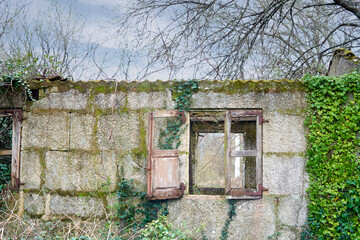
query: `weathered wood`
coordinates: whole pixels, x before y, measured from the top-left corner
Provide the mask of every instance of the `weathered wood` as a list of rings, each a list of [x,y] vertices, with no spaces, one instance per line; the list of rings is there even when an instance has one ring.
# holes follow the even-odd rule
[[[153,143],[154,117],[152,112],[149,113],[148,126],[148,134],[147,159],[147,196],[150,197],[152,196],[152,182],[151,184],[152,179],[151,175],[152,167],[152,153],[153,149],[152,145]]]
[[[225,133],[224,137],[225,157],[225,190],[226,194],[230,192],[231,186],[231,160],[230,156],[231,144],[231,123],[230,112],[228,111],[226,111],[225,118]]]
[[[12,154],[12,150],[0,150],[0,156],[11,156]]]
[[[171,199],[180,198],[182,195],[182,193],[180,189],[175,189],[175,188],[173,189],[164,189],[166,190],[160,189],[156,189],[153,191],[153,195],[151,196],[150,200],[156,200],[167,199]]]
[[[13,114],[9,113],[2,113],[0,109],[0,117],[12,117]]]
[[[13,127],[12,150],[12,154],[11,181],[11,185],[12,187],[16,185],[16,179],[20,179],[20,148],[21,140],[20,135],[21,137],[21,122],[17,113],[14,113],[13,118]]]
[[[150,113],[149,118],[148,143],[148,150],[147,169],[148,173],[147,178],[147,195],[150,200],[161,199],[167,199],[180,198],[184,190],[180,188],[179,177],[179,160],[178,158],[179,154],[179,150],[154,150],[154,145],[155,123],[154,119],[157,117],[162,118],[178,116],[178,111],[158,111]]]
[[[175,117],[179,115],[179,112],[174,110],[159,110],[161,111],[157,111],[153,112],[153,114],[155,118],[164,117]]]
[[[244,118],[248,118],[249,121],[253,120],[254,121],[256,120],[256,116],[258,115],[260,111],[258,110],[234,110],[230,112],[232,118],[240,117],[246,119]]]
[[[262,184],[262,128],[261,115],[259,115],[257,116],[256,125],[256,149],[257,153],[256,158],[256,186],[261,186]]]
[[[259,192],[261,198],[261,189],[259,189],[259,186],[262,186],[262,115],[261,110],[243,110],[239,111],[230,111],[230,118],[236,118],[245,119],[248,121],[256,121],[256,150],[250,150],[230,151],[230,157],[256,157],[256,174],[255,178],[257,189],[233,188],[235,187],[230,185],[230,190],[225,191],[232,196],[229,198],[226,199],[258,199],[260,196],[250,196],[242,197],[248,194],[253,194],[258,195]],[[231,134],[231,128],[230,131]],[[232,175],[228,174],[227,175]]]
[[[236,188],[232,188],[230,191],[230,195],[235,196],[245,195],[251,193],[256,193],[256,189],[252,189]]]
[[[153,157],[175,157],[179,156],[179,151],[177,150],[153,150],[152,153]]]
[[[177,156],[173,157],[163,157],[165,156],[157,157],[153,156],[152,160],[152,175],[153,173],[152,182],[152,188],[153,190],[158,188],[167,189],[171,190],[171,188],[178,188],[178,190],[180,185],[179,180],[179,165],[178,161],[179,161]]]
[[[240,150],[238,151],[230,151],[230,156],[233,157],[248,157],[257,156],[257,150]]]

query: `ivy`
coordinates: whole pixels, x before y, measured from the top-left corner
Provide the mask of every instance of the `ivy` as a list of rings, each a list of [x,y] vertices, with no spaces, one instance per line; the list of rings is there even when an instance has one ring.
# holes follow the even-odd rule
[[[304,81],[307,88],[307,96],[308,110],[305,124],[309,130],[307,137],[307,171],[309,175],[310,184],[308,190],[308,218],[306,226],[302,234],[302,239],[360,239],[360,174],[359,153],[360,141],[359,137],[360,123],[360,72],[355,72],[339,77],[313,76],[305,76]]]
[[[33,101],[35,101],[32,95],[29,83],[29,78],[32,74],[31,72],[34,64],[25,64],[25,59],[10,59],[2,62],[0,59],[0,93],[4,94],[10,89],[16,91],[24,90],[26,95]]]
[[[187,81],[181,80],[179,81],[175,81],[173,89],[173,94],[175,97],[176,104],[175,107],[179,112],[189,112],[191,104],[191,100],[192,94],[198,90],[198,81],[194,80],[189,80]],[[160,132],[159,147],[164,150],[169,149],[177,149],[180,144],[180,137],[184,130],[181,126],[182,126],[182,120],[181,116],[177,116],[176,118],[171,120],[167,120],[166,128]]]
[[[146,193],[136,189],[133,183],[133,180],[128,180],[122,179],[122,181],[118,184],[118,188],[116,192],[117,200],[117,217],[122,221],[121,228],[123,234],[128,233],[133,233],[140,229],[145,227],[148,224],[158,218],[158,215],[165,216],[168,214],[167,203],[163,201],[148,201],[146,197]]]
[[[220,240],[227,240],[228,238],[228,232],[229,226],[232,221],[234,216],[236,215],[236,205],[235,207],[236,200],[228,200],[229,206],[229,210],[227,214],[228,215],[223,228],[221,232]]]

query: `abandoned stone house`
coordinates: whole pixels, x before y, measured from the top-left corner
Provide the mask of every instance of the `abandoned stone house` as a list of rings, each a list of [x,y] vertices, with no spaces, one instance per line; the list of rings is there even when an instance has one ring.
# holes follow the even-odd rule
[[[107,194],[115,191],[117,184],[122,178],[133,179],[138,188],[146,189],[150,199],[168,199],[169,221],[177,225],[184,223],[188,226],[195,227],[205,224],[204,232],[209,239],[217,239],[227,217],[228,208],[227,199],[236,199],[236,215],[229,228],[230,239],[264,239],[276,233],[281,233],[279,239],[297,239],[307,216],[306,198],[307,176],[305,169],[306,144],[304,122],[306,103],[305,89],[301,81],[199,81],[199,90],[192,95],[190,112],[182,116],[184,123],[178,150],[162,150],[158,148],[159,130],[166,120],[177,116],[171,82],[95,82],[47,81],[34,83],[32,87],[38,96],[35,102],[25,102],[16,96],[4,96],[0,104],[0,116],[13,118],[13,149],[1,151],[12,156],[12,189],[19,189],[19,213],[30,218],[47,220],[61,216],[75,216],[80,219],[101,218],[110,210],[105,207],[114,204],[114,198]]]
[[[132,82],[115,84],[106,82],[38,82],[39,100],[23,104],[19,101],[2,101],[2,115],[12,115],[15,123],[14,134],[18,139],[12,150],[16,160],[13,164],[13,188],[20,188],[22,214],[44,219],[50,219],[55,216],[74,215],[85,218],[103,216],[106,210],[105,205],[111,204],[112,199],[103,195],[91,196],[85,193],[114,191],[121,178],[134,179],[138,187],[145,189],[147,182],[147,146],[151,146],[153,170],[150,179],[152,185],[149,189],[153,198],[173,198],[169,202],[169,221],[180,224],[184,220],[188,226],[198,226],[204,222],[207,236],[214,238],[220,234],[228,209],[227,198],[237,199],[237,214],[230,227],[230,234],[235,239],[263,239],[276,232],[281,232],[284,239],[295,238],[306,219],[306,201],[304,197],[306,188],[305,157],[306,144],[303,124],[305,103],[305,93],[301,81],[285,81],[235,82],[201,82],[198,92],[193,94],[190,113],[185,116],[185,127],[178,150],[168,152],[157,149],[156,141],[158,129],[164,118],[176,116],[170,82]],[[230,149],[225,149],[224,138],[231,135]],[[225,195],[225,188],[231,188],[230,194]],[[226,151],[232,152],[226,160]],[[186,188],[179,188],[182,182]]]

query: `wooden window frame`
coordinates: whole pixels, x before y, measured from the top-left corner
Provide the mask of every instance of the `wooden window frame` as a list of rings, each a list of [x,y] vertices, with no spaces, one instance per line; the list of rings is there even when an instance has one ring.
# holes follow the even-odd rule
[[[22,114],[22,110],[20,109],[0,109],[0,117],[12,117],[12,148],[10,149],[4,150],[0,150],[0,155],[3,156],[11,156],[11,186],[8,188],[11,190],[19,190],[20,185],[22,185],[20,182],[20,158],[21,136],[21,128]]]
[[[262,127],[263,119],[261,110],[229,110],[225,112],[225,145],[225,160],[226,164],[225,173],[226,178],[225,183],[225,191],[228,196],[225,198],[230,199],[258,199],[262,197],[262,191],[268,190],[263,187],[262,180],[263,182],[262,173]],[[256,190],[247,189],[243,188],[231,188],[231,157],[246,157],[256,157],[256,174],[255,178],[256,184]],[[245,150],[231,151],[231,145],[230,147],[231,137],[231,118],[241,118],[245,121],[252,121],[256,122],[256,150]]]
[[[262,180],[263,182],[262,171],[262,123],[264,122],[261,110],[228,110],[214,109],[215,112],[224,112],[224,149],[225,157],[224,155],[225,179],[225,195],[227,199],[258,199],[262,198],[262,191],[268,190],[263,187]],[[256,157],[256,174],[255,179],[256,189],[236,188],[232,188],[231,183],[231,175],[232,157]],[[241,121],[251,121],[255,122],[256,126],[256,150],[243,150],[231,151],[231,121],[233,117]],[[189,167],[190,165],[189,174],[189,181],[191,181],[191,160],[191,156],[189,156]],[[203,112],[207,112],[211,113],[212,111],[200,111]],[[211,118],[207,119],[207,120],[211,121]]]

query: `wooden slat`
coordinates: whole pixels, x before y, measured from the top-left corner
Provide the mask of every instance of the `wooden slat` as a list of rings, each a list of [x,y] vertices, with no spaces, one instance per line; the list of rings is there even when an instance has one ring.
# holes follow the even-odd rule
[[[0,150],[0,156],[11,156],[12,154],[12,150]]]
[[[243,110],[241,111],[231,111],[231,117],[235,117],[233,118],[239,117],[243,118],[248,117],[250,121],[251,120],[255,120],[254,121],[256,120],[256,116],[258,115],[260,111],[258,110]]]
[[[233,157],[246,157],[257,156],[257,150],[240,150],[238,151],[230,151],[230,156]]]
[[[155,118],[168,117],[175,117],[179,115],[179,112],[174,110],[159,110],[161,111],[157,111],[153,112]]]
[[[256,158],[256,186],[261,186],[262,184],[262,126],[260,120],[260,115],[257,116],[256,127],[256,148],[257,153]],[[258,190],[259,192],[259,189]]]
[[[10,117],[14,114],[10,113],[1,113],[0,111],[0,117]]]
[[[154,117],[152,111],[149,115],[148,124],[148,144],[147,148],[148,152],[147,161],[147,196],[150,197],[152,196],[152,172],[151,174],[152,168],[152,151],[153,151],[152,147],[153,143]]]
[[[231,125],[230,112],[228,111],[226,111],[225,118],[225,134],[224,138],[225,154],[225,192],[228,193],[230,192],[231,186],[231,161],[230,157],[231,143]]]
[[[236,188],[232,188],[230,191],[230,195],[235,196],[239,196],[244,195],[250,193],[254,193],[257,191],[253,189]]]
[[[177,150],[153,150],[152,153],[153,157],[175,157],[179,156],[179,151]]]
[[[218,118],[220,117],[192,117],[189,119],[193,122],[208,122],[223,121]]]
[[[12,159],[11,178],[11,186],[15,186],[16,184],[16,179],[20,179],[20,161],[19,163],[20,157],[20,144],[21,138],[20,140],[21,132],[21,121],[18,120],[18,116],[14,115],[13,118],[13,129],[12,148]]]
[[[152,159],[152,191],[159,188],[163,189],[167,189],[170,191],[175,188],[179,188],[180,185],[179,180],[179,160],[177,156],[172,157],[168,157],[164,156],[158,157],[153,156]]]
[[[150,200],[170,199],[180,198],[182,195],[182,194],[180,189],[173,189],[169,190],[169,189],[164,190],[162,189],[157,189],[159,190],[154,190],[152,197],[151,196]]]

